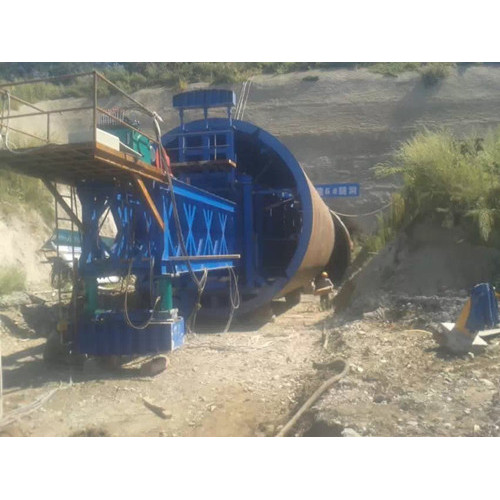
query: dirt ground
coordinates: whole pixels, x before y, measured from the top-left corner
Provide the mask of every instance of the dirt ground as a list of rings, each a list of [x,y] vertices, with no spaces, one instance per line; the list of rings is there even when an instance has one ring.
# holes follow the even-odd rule
[[[410,328],[403,323],[370,318],[357,320],[329,330],[331,335],[332,351],[351,361],[351,372],[320,400],[307,419],[302,422],[301,432],[306,435],[336,436],[346,428],[350,428],[363,436],[498,436],[500,432],[500,340],[490,339],[488,347],[461,356],[451,355],[437,345],[432,335],[424,330]]]
[[[141,376],[137,366],[130,365],[117,372],[102,368],[93,360],[87,360],[82,371],[75,368],[47,368],[42,359],[45,338],[24,338],[21,328],[15,330],[11,325],[23,323],[20,318],[7,321],[3,313],[2,350],[4,373],[4,416],[56,388],[56,392],[41,408],[0,431],[8,435],[39,436],[101,435],[120,436],[254,436],[273,435],[300,401],[304,385],[317,375],[312,363],[321,358],[322,319],[329,313],[319,312],[317,300],[307,296],[302,303],[263,326],[243,331],[237,327],[227,334],[188,335],[182,348],[167,355],[169,363],[166,371],[154,377]],[[147,403],[163,407],[166,418],[160,417],[147,407]]]
[[[348,374],[329,390],[299,422],[291,434],[310,436],[497,436],[500,432],[500,341],[493,339],[483,351],[455,357],[441,350],[430,335],[411,326],[415,319],[410,311],[396,321],[387,320],[383,311],[365,314],[361,319],[349,321],[320,310],[316,297],[304,296],[302,302],[260,327],[248,328],[237,325],[227,334],[188,335],[182,348],[167,355],[169,362],[166,371],[154,377],[142,377],[136,363],[115,372],[102,368],[93,360],[88,360],[82,371],[75,368],[47,368],[41,359],[45,337],[36,337],[36,328],[28,329],[16,312],[3,313],[1,341],[4,371],[4,417],[55,389],[53,396],[34,412],[0,429],[3,436],[62,436],[85,435],[128,436],[273,436],[322,382],[336,373],[329,362],[339,357],[350,361]],[[164,410],[161,417],[150,409],[152,403]]]

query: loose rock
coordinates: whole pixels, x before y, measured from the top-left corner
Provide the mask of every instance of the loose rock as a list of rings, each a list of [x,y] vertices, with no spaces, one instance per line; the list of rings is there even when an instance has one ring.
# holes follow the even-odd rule
[[[363,437],[353,429],[351,428],[346,428],[341,432],[341,436],[344,437]]]

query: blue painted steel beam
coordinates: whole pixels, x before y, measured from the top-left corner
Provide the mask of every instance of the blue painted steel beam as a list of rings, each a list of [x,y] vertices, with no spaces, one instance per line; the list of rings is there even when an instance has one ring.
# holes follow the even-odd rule
[[[82,254],[80,260],[80,274],[85,275],[100,275],[123,274],[128,270],[130,259],[133,263],[132,270],[149,271],[151,258],[155,260],[156,274],[173,275],[189,271],[186,262],[178,261],[183,255],[173,214],[173,207],[169,190],[166,185],[152,182],[149,184],[151,195],[162,212],[166,227],[163,233],[153,222],[151,214],[133,190],[120,190],[113,186],[82,185],[77,188],[82,206],[82,220],[86,230],[82,240]],[[174,179],[173,186],[182,233],[188,257],[199,258],[191,263],[192,269],[199,271],[232,267],[238,264],[235,232],[236,204],[223,198]],[[112,247],[107,247],[99,236],[99,221],[107,203],[109,206],[117,227],[117,234]]]

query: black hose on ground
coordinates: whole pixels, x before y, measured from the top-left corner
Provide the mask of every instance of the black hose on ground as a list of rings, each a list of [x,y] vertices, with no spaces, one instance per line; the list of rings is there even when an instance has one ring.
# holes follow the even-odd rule
[[[321,395],[335,383],[345,376],[348,371],[349,367],[348,361],[338,358],[333,361],[332,364],[336,362],[343,362],[344,367],[340,373],[333,376],[323,383],[301,407],[296,413],[280,431],[275,437],[285,437],[294,426],[300,418],[317,400]]]

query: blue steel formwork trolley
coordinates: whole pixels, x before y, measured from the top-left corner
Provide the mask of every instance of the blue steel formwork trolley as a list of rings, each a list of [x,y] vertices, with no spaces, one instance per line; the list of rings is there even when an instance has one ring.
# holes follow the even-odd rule
[[[79,275],[83,278],[85,293],[85,304],[83,312],[78,319],[76,331],[76,348],[79,353],[106,356],[147,354],[172,350],[182,345],[186,327],[185,317],[190,316],[207,284],[223,283],[228,294],[227,276],[233,276],[227,271],[236,267],[240,259],[236,235],[238,211],[236,202],[191,184],[185,176],[170,179],[170,184],[147,180],[143,183],[152,202],[147,204],[137,190],[123,189],[117,186],[91,183],[79,183],[76,188],[82,207],[82,222],[86,229],[82,241],[82,251],[79,263]],[[235,94],[229,91],[211,90],[182,94],[174,97],[174,106],[179,109],[182,131],[178,136],[176,170],[203,172],[210,176],[214,168],[224,173],[228,182],[234,182],[235,163],[234,142],[231,127],[231,108],[235,103]],[[132,307],[127,292],[122,307],[105,311],[99,305],[97,277],[111,275],[122,276],[128,287],[130,275],[135,277],[135,296],[141,307]],[[227,108],[226,130],[214,134],[207,130],[194,134],[184,131],[183,114],[185,109],[202,109],[206,120],[209,108]],[[108,247],[99,236],[100,220],[108,209],[118,227],[114,244]],[[158,162],[160,154],[152,153]]]
[[[103,356],[146,355],[174,349],[182,345],[188,324],[197,314],[226,323],[235,314],[248,315],[279,297],[295,304],[302,288],[326,268],[340,278],[350,261],[350,239],[345,227],[323,202],[294,156],[276,137],[251,123],[232,118],[236,97],[232,90],[207,89],[184,92],[173,96],[173,107],[179,112],[179,126],[161,136],[157,115],[129,96],[97,72],[92,72],[94,94],[93,111],[93,136],[81,142],[54,145],[50,133],[50,113],[34,105],[35,112],[10,116],[11,122],[20,117],[43,115],[47,117],[47,138],[43,147],[25,149],[22,155],[0,150],[0,166],[41,179],[78,229],[79,236],[70,240],[80,242],[78,265],[74,266],[73,293],[66,326],[60,334],[70,350],[79,354]],[[156,138],[150,137],[123,109],[101,109],[97,97],[97,83],[102,80],[155,120]],[[73,187],[81,206],[80,217],[57,190],[57,182]],[[114,220],[116,233],[113,239],[101,235],[103,223],[108,216]],[[103,290],[102,280],[112,276],[121,279],[121,290]],[[202,116],[197,120],[186,121],[187,113],[199,112]],[[5,95],[4,85],[0,85],[0,97]],[[0,130],[5,130],[5,122],[0,122]],[[57,109],[58,113],[75,111]]]

